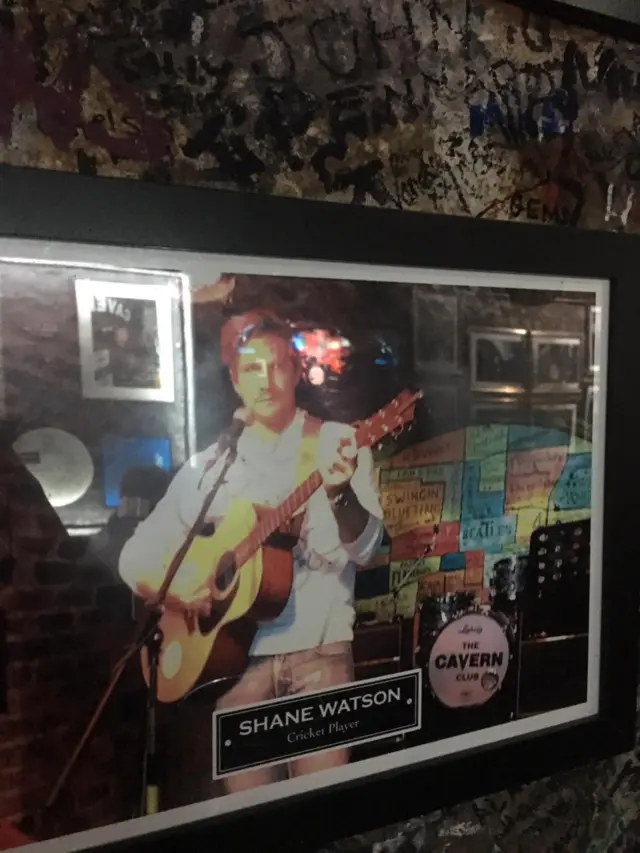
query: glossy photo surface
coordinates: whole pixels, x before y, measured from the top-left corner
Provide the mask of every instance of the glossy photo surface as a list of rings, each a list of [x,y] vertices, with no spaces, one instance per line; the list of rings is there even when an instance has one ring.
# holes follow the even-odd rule
[[[215,842],[223,849],[316,849],[325,842],[628,749],[634,734],[637,579],[630,561],[639,509],[634,490],[621,488],[640,466],[635,430],[637,401],[624,374],[636,357],[634,249],[610,234],[589,237],[487,222],[459,221],[143,185],[130,200],[126,183],[0,173],[0,406],[2,417],[0,568],[0,836],[41,853],[99,848],[144,851]],[[100,201],[100,226],[85,213]]]
[[[55,787],[72,733],[69,717],[80,720],[90,691],[78,689],[78,668],[86,668],[97,687],[108,683],[110,667],[131,650],[98,730],[106,753],[91,778],[113,791],[111,821],[137,834],[136,813],[184,820],[196,804],[215,814],[249,805],[592,716],[598,712],[598,603],[601,580],[603,342],[608,306],[607,282],[445,273],[437,270],[375,271],[363,265],[339,273],[334,266],[281,260],[268,265],[244,257],[166,258],[165,270],[144,265],[144,254],[132,250],[129,268],[110,264],[110,250],[95,248],[103,263],[91,267],[82,248],[68,248],[65,262],[6,257],[0,264],[5,424],[13,432],[5,447],[15,487],[32,495],[22,507],[24,530],[38,529],[37,555],[20,559],[11,580],[17,594],[42,597],[42,617],[20,604],[9,616],[9,633],[20,662],[9,663],[8,711],[18,726],[29,723],[23,697],[49,702],[53,687],[68,698],[28,759],[40,779]],[[81,759],[46,811],[40,831],[51,836],[92,827],[67,798],[83,778]],[[142,712],[135,727],[112,713],[127,699]],[[51,646],[48,662],[19,653],[37,641]],[[153,699],[153,721],[143,709]],[[29,568],[40,582],[32,590]],[[107,813],[92,826],[108,825]]]

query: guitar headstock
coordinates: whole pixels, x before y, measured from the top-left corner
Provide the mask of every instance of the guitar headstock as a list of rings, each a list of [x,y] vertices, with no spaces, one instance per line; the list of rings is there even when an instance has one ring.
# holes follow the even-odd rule
[[[422,392],[415,393],[404,390],[390,403],[371,417],[359,422],[356,426],[356,436],[358,447],[371,447],[379,442],[388,435],[400,431],[413,420],[415,413],[415,404],[422,396]]]

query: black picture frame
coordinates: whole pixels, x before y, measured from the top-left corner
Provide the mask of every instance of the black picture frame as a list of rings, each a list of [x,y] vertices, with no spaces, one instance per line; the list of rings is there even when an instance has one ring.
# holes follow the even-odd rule
[[[507,0],[513,4],[525,9],[532,14],[550,16],[568,24],[581,26],[628,40],[640,40],[640,7],[635,0]]]
[[[222,253],[373,264],[606,279],[610,282],[610,328],[607,375],[604,539],[600,711],[595,718],[531,737],[430,762],[255,807],[251,809],[164,830],[99,848],[142,853],[173,850],[178,840],[196,850],[212,843],[226,851],[316,850],[333,841],[617,754],[633,748],[636,718],[638,575],[627,553],[633,553],[640,500],[634,490],[621,487],[632,471],[640,471],[640,446],[635,437],[640,401],[626,373],[639,357],[635,318],[640,312],[640,291],[635,282],[640,246],[635,238],[613,233],[581,233],[577,231],[341,205],[13,168],[0,167],[0,237],[210,253]]]
[[[0,610],[0,713],[6,713],[7,709],[7,701],[8,679],[7,674],[8,664],[7,641],[7,622],[6,615],[4,610]]]

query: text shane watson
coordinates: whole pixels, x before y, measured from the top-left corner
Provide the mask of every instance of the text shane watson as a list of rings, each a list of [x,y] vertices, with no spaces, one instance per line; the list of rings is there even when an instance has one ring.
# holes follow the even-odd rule
[[[263,713],[242,721],[239,725],[240,736],[258,735],[268,731],[306,724],[311,724],[306,728],[289,732],[286,739],[290,743],[314,739],[330,734],[343,735],[358,728],[361,720],[345,720],[333,719],[343,715],[366,710],[374,707],[402,702],[401,687],[385,687],[376,691],[337,699],[322,701],[316,704],[299,707],[289,710],[276,710],[270,713]]]

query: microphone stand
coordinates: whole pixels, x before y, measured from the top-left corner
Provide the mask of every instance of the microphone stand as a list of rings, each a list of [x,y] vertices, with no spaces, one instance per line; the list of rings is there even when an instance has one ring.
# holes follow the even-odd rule
[[[390,590],[392,597],[392,602],[393,622],[397,617],[399,593],[407,586],[414,582],[418,576],[418,570],[422,562],[428,555],[434,551],[439,531],[439,524],[436,523],[431,541],[424,548],[420,556],[414,559],[407,573],[401,581]]]
[[[143,647],[147,648],[149,668],[149,682],[147,691],[145,737],[141,806],[141,814],[151,814],[159,812],[159,775],[157,745],[157,681],[160,652],[163,638],[159,623],[164,611],[164,603],[170,587],[191,545],[201,528],[207,513],[237,456],[237,443],[245,424],[241,423],[226,433],[219,441],[216,454],[205,470],[210,470],[226,453],[227,457],[215,484],[207,495],[195,521],[185,540],[172,559],[157,594],[147,605],[149,612],[145,623],[136,640],[115,665],[109,682],[96,707],[93,714],[51,791],[42,809],[35,819],[36,829],[40,827],[46,814],[56,802],[80,755],[93,733],[129,662]]]
[[[159,626],[161,612],[157,610],[152,615],[151,621],[155,622],[155,627],[147,635],[146,645],[149,671],[149,680],[147,692],[145,730],[146,740],[142,771],[142,787],[140,809],[142,815],[156,814],[160,808],[160,781],[159,762],[157,750],[157,707],[158,703],[157,692],[158,671],[160,652],[163,640],[163,634]]]
[[[41,811],[36,817],[36,829],[40,827],[45,816],[56,802],[79,757],[94,731],[112,695],[119,683],[129,662],[145,644],[149,635],[154,631],[161,614],[155,612],[150,614],[136,641],[125,653],[113,668],[111,678],[95,709],[93,714],[52,789]]]

